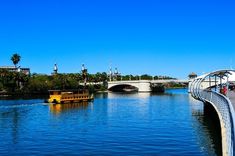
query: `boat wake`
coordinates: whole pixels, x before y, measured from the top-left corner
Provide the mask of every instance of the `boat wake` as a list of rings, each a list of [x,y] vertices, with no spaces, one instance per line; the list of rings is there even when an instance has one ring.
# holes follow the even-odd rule
[[[32,104],[20,104],[6,105],[0,105],[0,109],[14,108],[27,107],[31,107],[35,106],[46,105],[46,103],[34,103]]]

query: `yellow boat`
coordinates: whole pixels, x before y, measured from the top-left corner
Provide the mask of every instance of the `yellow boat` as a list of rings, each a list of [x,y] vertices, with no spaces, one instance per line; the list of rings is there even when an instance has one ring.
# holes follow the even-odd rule
[[[71,91],[57,90],[49,90],[49,94],[50,94],[48,101],[50,103],[60,104],[67,103],[73,103],[77,102],[92,101],[94,99],[93,95],[90,95],[88,90],[76,90]]]

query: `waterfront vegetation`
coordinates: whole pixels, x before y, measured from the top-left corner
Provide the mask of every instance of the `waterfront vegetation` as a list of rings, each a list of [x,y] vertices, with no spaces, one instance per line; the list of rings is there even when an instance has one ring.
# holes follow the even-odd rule
[[[27,94],[47,94],[48,90],[61,89],[80,89],[84,88],[83,77],[81,73],[56,74],[54,75],[38,74],[34,73],[30,75],[27,75],[23,73],[19,72],[12,72],[2,69],[0,69],[0,88],[1,94]],[[95,74],[87,74],[87,85],[86,87],[92,92],[101,91],[105,91],[107,88],[107,83],[109,79],[108,75],[104,72],[99,72]],[[116,79],[119,80],[129,80],[131,76],[132,81],[133,80],[139,80],[139,76],[126,75],[121,78]],[[144,75],[140,77],[143,80],[148,80],[152,79],[152,76],[146,75]],[[173,86],[178,84],[171,84],[172,88]],[[168,78],[169,80],[168,76],[163,78]],[[156,76],[155,79],[157,78]]]
[[[53,75],[39,74],[34,73],[30,75],[28,75],[18,72],[10,72],[6,70],[1,69],[0,72],[1,73],[0,78],[0,86],[1,94],[34,94],[47,94],[48,90],[61,89],[80,89],[84,88],[82,74],[78,73],[60,74]],[[88,82],[93,82],[93,84],[88,83],[86,87],[87,88],[92,92],[98,91],[99,90],[103,91],[107,89],[105,83],[107,80],[107,74],[105,73],[97,73],[95,74],[89,74],[87,75],[88,79]],[[95,82],[104,82],[104,83],[95,84],[97,83]]]
[[[0,88],[1,94],[6,94],[13,95],[20,94],[18,95],[25,94],[47,94],[48,90],[59,89],[80,89],[84,88],[83,82],[83,78],[81,73],[56,74],[54,75],[38,74],[34,73],[30,75],[27,75],[23,73],[19,72],[11,72],[1,68],[0,73],[1,73],[0,78]],[[87,74],[87,80],[88,82],[86,87],[92,92],[101,91],[105,91],[107,88],[107,83],[109,79],[108,75],[104,72],[99,72],[95,74]],[[132,81],[133,80],[138,80],[139,76],[126,75],[121,78],[116,79],[119,80],[129,80],[131,76]],[[182,85],[178,84],[168,84],[168,87],[182,87]],[[140,79],[146,80],[150,79],[151,76],[147,75],[143,75]]]
[[[34,74],[24,74],[23,72],[16,70],[14,71],[10,71],[6,69],[0,69],[0,95],[15,95],[30,94],[28,95],[37,94],[47,94],[48,90],[65,89],[84,89],[84,75],[81,73],[58,73],[50,75],[33,73]],[[107,83],[110,79],[108,74],[105,72],[98,72],[93,74],[86,73],[86,77],[87,83],[86,87],[89,91],[93,92],[100,91],[107,91]],[[113,75],[111,79],[119,81],[121,80],[125,81],[126,80],[149,80],[156,79],[154,80],[161,79],[175,79],[168,76],[153,76],[146,74],[140,76],[136,75]],[[20,55],[16,53],[12,55],[11,60],[17,70],[17,66],[21,58]],[[165,86],[172,88],[180,88],[185,86],[178,84],[170,83]]]

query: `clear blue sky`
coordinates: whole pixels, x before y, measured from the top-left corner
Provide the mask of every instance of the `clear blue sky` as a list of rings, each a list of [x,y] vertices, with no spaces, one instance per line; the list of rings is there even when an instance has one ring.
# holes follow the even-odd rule
[[[196,0],[99,0],[9,0],[0,0],[0,65],[11,65],[10,56],[17,51],[22,57],[21,66],[31,68],[32,72],[43,73],[51,73],[54,63],[57,62],[59,67],[59,72],[80,72],[82,62],[88,67],[89,72],[94,73],[98,71],[108,71],[110,63],[113,67],[118,67],[123,74],[142,74],[146,73],[154,75],[168,75],[180,78],[184,78],[191,72],[201,73],[217,69],[235,67],[235,1]]]

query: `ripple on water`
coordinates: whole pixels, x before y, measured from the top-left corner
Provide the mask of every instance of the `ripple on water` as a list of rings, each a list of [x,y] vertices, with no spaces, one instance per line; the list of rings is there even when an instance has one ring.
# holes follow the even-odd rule
[[[185,90],[171,90],[162,95],[138,94],[119,94],[97,95],[95,102],[84,104],[76,104],[64,106],[59,106],[43,105],[43,100],[20,100],[0,101],[0,137],[2,141],[0,143],[0,155],[6,155],[63,155],[119,155],[123,154],[128,155],[216,155],[212,140],[217,138],[213,138],[208,131],[211,131],[210,126],[203,122],[203,107],[194,107],[201,104],[191,102]]]

